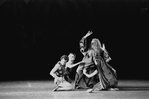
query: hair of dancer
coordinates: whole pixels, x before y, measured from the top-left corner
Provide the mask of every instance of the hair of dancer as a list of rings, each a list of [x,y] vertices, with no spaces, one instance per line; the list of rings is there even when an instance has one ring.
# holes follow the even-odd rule
[[[80,44],[80,50],[84,57],[82,61],[84,62],[84,65],[79,65],[76,72],[75,83],[75,88],[92,88],[86,92],[92,92],[96,89],[100,90],[104,90],[109,88],[111,87],[115,87],[117,84],[117,77],[115,69],[111,67],[108,63],[109,59],[110,61],[111,59],[108,54],[107,49],[106,51],[104,43],[102,48],[100,41],[96,38],[94,38],[92,39],[90,48],[86,51],[86,38],[92,34],[92,32],[90,31],[81,39]]]

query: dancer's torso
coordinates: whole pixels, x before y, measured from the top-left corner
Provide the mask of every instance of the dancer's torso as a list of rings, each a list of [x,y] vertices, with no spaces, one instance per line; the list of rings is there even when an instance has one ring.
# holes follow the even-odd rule
[[[59,63],[58,62],[59,66],[59,67],[57,71],[56,70],[56,75],[59,77],[63,77],[65,72],[65,68],[64,65],[63,65]]]

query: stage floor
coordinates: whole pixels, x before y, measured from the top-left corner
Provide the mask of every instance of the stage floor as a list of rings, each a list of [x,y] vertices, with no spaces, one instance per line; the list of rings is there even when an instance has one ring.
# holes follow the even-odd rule
[[[149,81],[137,80],[119,80],[119,84],[118,85],[119,91],[101,91],[90,93],[85,92],[86,90],[68,91],[64,91],[52,92],[52,90],[54,87],[53,81],[22,81],[0,82],[0,99],[149,99]]]

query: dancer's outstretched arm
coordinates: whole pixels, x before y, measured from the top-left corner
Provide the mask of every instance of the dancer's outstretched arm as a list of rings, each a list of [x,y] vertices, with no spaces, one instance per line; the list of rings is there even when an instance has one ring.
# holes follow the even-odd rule
[[[69,64],[65,66],[71,68],[72,68],[82,63],[82,61],[79,62],[74,64]]]

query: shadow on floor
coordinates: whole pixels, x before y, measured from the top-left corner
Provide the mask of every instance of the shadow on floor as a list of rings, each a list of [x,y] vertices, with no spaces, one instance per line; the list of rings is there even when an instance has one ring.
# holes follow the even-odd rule
[[[149,91],[149,86],[119,86],[118,89],[119,87],[119,91]]]

